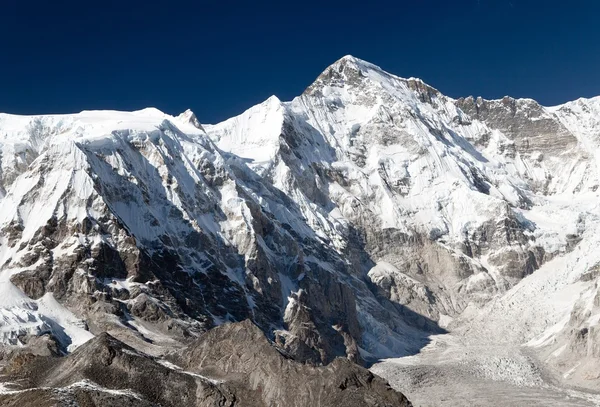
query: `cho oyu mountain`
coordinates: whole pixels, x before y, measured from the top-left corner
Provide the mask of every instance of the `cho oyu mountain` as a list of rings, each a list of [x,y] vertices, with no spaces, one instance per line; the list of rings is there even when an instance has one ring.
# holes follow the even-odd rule
[[[416,354],[436,335],[447,332],[487,343],[526,344],[573,383],[595,388],[599,372],[596,326],[600,318],[596,284],[600,268],[598,206],[600,131],[600,99],[584,99],[547,108],[530,99],[449,98],[419,79],[397,77],[367,62],[347,55],[326,69],[302,95],[287,103],[273,97],[236,117],[215,125],[202,125],[190,110],[175,118],[152,108],[134,112],[92,111],[69,115],[23,116],[0,114],[0,339],[9,356],[14,350],[80,357],[94,347],[142,354],[169,370],[176,367],[163,359],[206,344],[211,328],[224,324],[236,333],[239,327],[225,323],[251,320],[285,357],[311,365],[328,365],[339,355],[359,363]],[[51,383],[71,395],[99,390],[86,381],[75,385],[64,380]],[[227,391],[248,395],[257,388]],[[80,372],[77,380],[95,380]],[[51,385],[41,379],[30,386]],[[382,390],[368,388],[377,398]],[[14,398],[19,389],[4,392]]]

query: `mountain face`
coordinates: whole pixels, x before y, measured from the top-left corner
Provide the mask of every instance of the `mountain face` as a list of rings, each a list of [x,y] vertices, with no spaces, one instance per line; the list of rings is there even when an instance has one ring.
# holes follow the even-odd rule
[[[288,103],[273,97],[238,116],[216,125],[201,124],[190,110],[175,118],[152,108],[134,112],[84,112],[72,115],[27,117],[0,114],[0,340],[10,354],[16,348],[48,358],[73,352],[70,358],[106,331],[118,342],[156,358],[214,336],[212,328],[228,322],[252,320],[272,342],[268,350],[306,364],[258,378],[252,388],[231,390],[231,394],[250,394],[260,385],[280,392],[289,382],[275,380],[272,375],[308,375],[309,365],[329,365],[340,356],[359,362],[416,354],[435,335],[449,330],[480,340],[527,344],[546,357],[547,363],[562,372],[571,369],[573,360],[596,360],[598,312],[598,203],[600,134],[600,99],[582,99],[549,109],[530,99],[449,98],[420,80],[398,78],[365,61],[346,56],[327,68],[303,94]],[[581,362],[568,377],[589,376],[597,362]],[[223,378],[243,367],[215,367]],[[31,386],[68,386],[67,381],[49,384],[41,380]],[[208,344],[195,351],[210,356]],[[597,378],[585,385],[597,386]]]

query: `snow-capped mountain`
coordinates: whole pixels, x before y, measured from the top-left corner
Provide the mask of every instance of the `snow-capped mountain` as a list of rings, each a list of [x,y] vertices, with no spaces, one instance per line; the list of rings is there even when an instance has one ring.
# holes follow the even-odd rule
[[[401,79],[367,62],[347,55],[326,69],[303,94],[288,103],[272,97],[238,116],[215,125],[201,124],[190,110],[175,118],[152,108],[134,112],[84,112],[72,115],[24,117],[0,114],[0,302],[2,342],[11,346],[28,346],[44,337],[46,342],[68,352],[104,331],[145,352],[160,356],[169,347],[183,346],[204,331],[228,321],[253,320],[283,352],[302,362],[327,363],[338,355],[358,360],[405,356],[419,351],[431,335],[447,329],[478,337],[536,346],[539,352],[555,355],[558,347],[582,357],[597,356],[593,326],[598,324],[597,284],[598,204],[600,133],[600,99],[584,99],[550,108],[528,99],[449,98],[417,78]]]

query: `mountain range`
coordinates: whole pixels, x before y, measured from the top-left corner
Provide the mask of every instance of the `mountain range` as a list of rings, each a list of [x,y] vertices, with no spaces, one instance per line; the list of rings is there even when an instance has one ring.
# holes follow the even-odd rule
[[[286,103],[274,96],[233,118],[214,125],[204,124],[189,110],[176,117],[151,108],[133,112],[87,111],[70,115],[20,116],[0,114],[0,331],[5,382],[0,389],[0,404],[46,403],[50,405],[112,405],[126,401],[136,405],[400,405],[426,397],[394,380],[394,358],[409,360],[443,342],[452,349],[526,349],[526,356],[501,356],[519,366],[516,372],[497,364],[485,380],[512,382],[535,376],[532,386],[554,385],[591,392],[600,390],[599,336],[600,218],[600,98],[578,100],[549,108],[529,99],[450,98],[417,78],[399,78],[366,61],[347,55],[328,67],[301,95]],[[151,372],[182,391],[155,390]],[[368,366],[391,382],[393,391],[384,380],[358,365]],[[531,365],[545,374],[522,373],[522,367]],[[322,396],[323,386],[336,390]],[[295,383],[304,383],[295,395]]]

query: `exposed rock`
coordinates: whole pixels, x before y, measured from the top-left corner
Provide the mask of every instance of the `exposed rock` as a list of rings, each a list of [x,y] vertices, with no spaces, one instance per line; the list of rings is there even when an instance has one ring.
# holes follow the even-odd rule
[[[17,404],[60,406],[75,403],[100,407],[117,405],[146,406],[261,406],[278,404],[289,406],[390,406],[398,407],[411,405],[403,395],[391,389],[387,383],[367,370],[343,359],[337,359],[327,367],[316,368],[301,364],[283,356],[268,341],[260,329],[250,322],[246,321],[238,324],[227,324],[210,331],[179,354],[183,369],[169,363],[152,358],[131,348],[107,334],[101,334],[65,357],[36,356],[22,351],[10,357],[2,371],[11,383],[11,389],[0,394],[0,403],[4,406]]]
[[[387,383],[367,370],[345,359],[337,358],[329,366],[317,367],[297,363],[285,356],[268,342],[263,333],[249,321],[236,324],[227,324],[216,328],[206,333],[180,355],[181,362],[185,369],[213,378],[227,381],[227,385],[241,390],[246,396],[242,398],[245,405],[266,405],[279,404],[293,407],[318,405],[325,406],[343,405],[352,406],[411,406],[404,396],[392,390]]]

